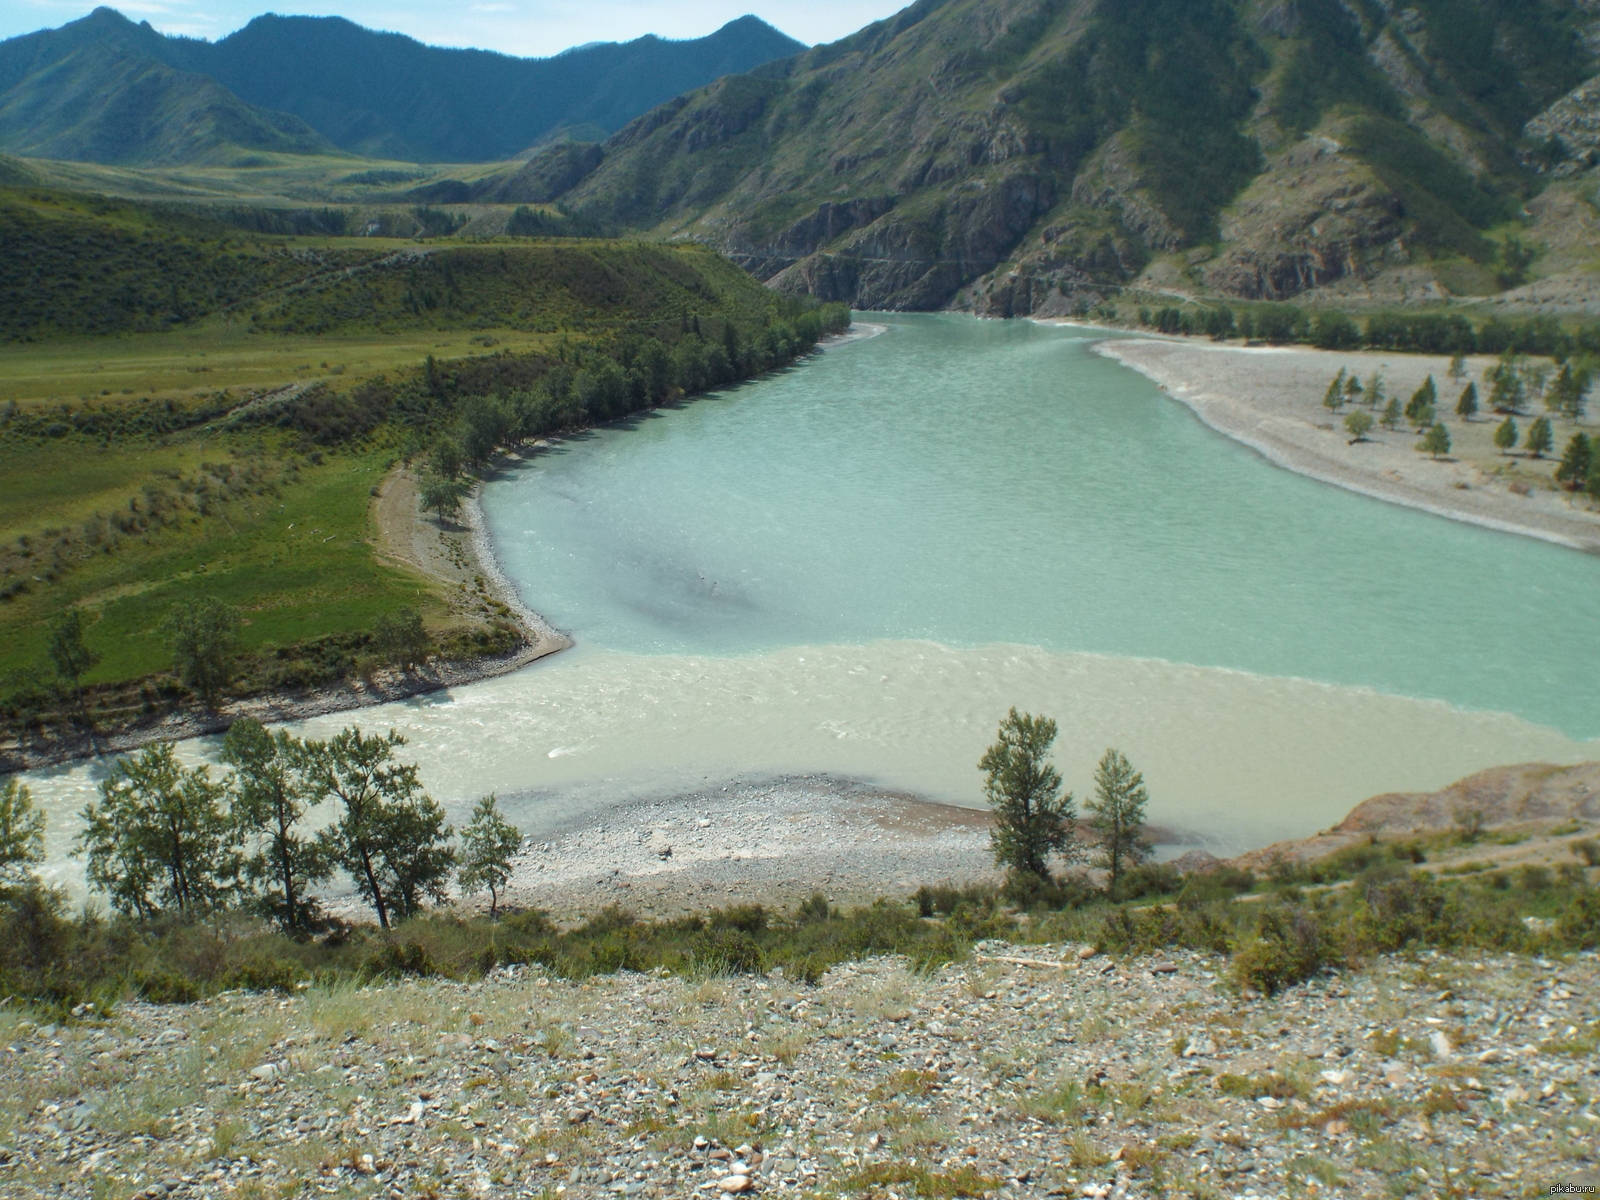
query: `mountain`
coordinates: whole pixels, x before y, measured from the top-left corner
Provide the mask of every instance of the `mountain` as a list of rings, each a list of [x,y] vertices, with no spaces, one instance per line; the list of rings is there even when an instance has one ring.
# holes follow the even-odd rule
[[[24,156],[120,164],[237,163],[255,152],[310,154],[334,152],[334,147],[298,118],[247,104],[211,78],[171,66],[158,57],[165,40],[146,25],[137,26],[105,8],[62,29],[10,39],[0,44],[0,149]]]
[[[106,7],[63,27],[0,42],[0,149],[29,155],[115,163],[223,161],[240,149],[297,153],[346,152],[406,161],[490,161],[509,158],[567,130],[602,139],[648,109],[684,91],[800,51],[804,46],[754,17],[742,17],[701,40],[669,41],[652,36],[584,47],[545,59],[525,59],[484,51],[430,47],[402,35],[370,31],[341,18],[263,16],[218,43],[165,36]]]
[[[714,244],[773,285],[867,307],[933,308],[951,304],[997,315],[1078,311],[1129,286],[1275,300],[1407,270],[1424,291],[1493,291],[1517,279],[1529,252],[1507,234],[1551,177],[1600,156],[1580,135],[1529,137],[1524,128],[1577,129],[1583,83],[1595,74],[1600,25],[1588,0],[1422,0],[1403,8],[1389,0],[924,0],[848,38],[687,93],[635,120],[603,144],[599,163],[558,196],[598,219]]]

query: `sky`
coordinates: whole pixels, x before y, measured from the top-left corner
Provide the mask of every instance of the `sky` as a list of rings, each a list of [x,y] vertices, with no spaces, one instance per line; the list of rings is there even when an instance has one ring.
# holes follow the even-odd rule
[[[526,56],[547,56],[573,46],[598,41],[625,41],[650,33],[677,39],[701,37],[750,11],[791,36],[809,44],[833,41],[906,6],[907,0],[638,0],[124,0],[110,5],[134,21],[146,20],[161,32],[216,40],[237,29],[265,10],[291,15],[338,15],[374,29],[400,32],[434,45],[477,47]],[[88,14],[97,5],[91,0],[0,0],[0,39],[60,25]]]

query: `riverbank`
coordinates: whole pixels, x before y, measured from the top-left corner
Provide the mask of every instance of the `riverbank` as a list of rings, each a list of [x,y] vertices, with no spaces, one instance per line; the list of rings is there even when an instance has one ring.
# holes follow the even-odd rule
[[[1448,357],[1389,353],[1325,351],[1298,347],[1240,347],[1193,340],[1112,338],[1095,344],[1096,351],[1145,375],[1212,428],[1248,446],[1278,466],[1362,494],[1488,528],[1537,538],[1592,553],[1600,553],[1600,510],[1556,486],[1552,474],[1562,448],[1576,426],[1555,417],[1555,458],[1532,459],[1522,451],[1503,456],[1492,444],[1492,433],[1502,418],[1486,411],[1468,422],[1453,412],[1462,385],[1450,380]],[[1366,380],[1381,372],[1388,394],[1405,402],[1430,374],[1439,390],[1438,414],[1451,433],[1452,453],[1439,461],[1417,451],[1418,436],[1410,427],[1391,432],[1376,427],[1363,441],[1351,443],[1341,419],[1320,404],[1325,389],[1341,368]],[[1467,360],[1469,378],[1478,381],[1481,409],[1487,410],[1482,372],[1495,360],[1482,357]],[[1518,422],[1525,427],[1533,412]]]
[[[189,708],[149,717],[108,732],[75,730],[71,736],[18,742],[0,748],[0,771],[33,770],[85,758],[127,752],[158,741],[177,741],[224,732],[237,720],[249,717],[266,724],[296,721],[374,706],[505,675],[570,646],[570,640],[525,606],[501,573],[488,547],[486,527],[474,492],[464,505],[460,524],[443,525],[421,513],[414,474],[404,466],[396,466],[375,489],[369,512],[372,540],[378,556],[425,578],[444,593],[456,629],[494,619],[514,621],[523,641],[510,653],[460,660],[432,660],[411,670],[384,667],[302,694],[267,694],[223,702],[215,711]]]

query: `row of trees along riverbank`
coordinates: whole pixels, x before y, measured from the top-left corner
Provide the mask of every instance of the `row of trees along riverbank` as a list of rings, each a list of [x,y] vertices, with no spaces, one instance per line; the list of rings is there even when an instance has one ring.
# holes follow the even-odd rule
[[[1524,354],[1562,359],[1577,355],[1600,356],[1600,321],[1566,323],[1552,316],[1513,318],[1494,316],[1475,322],[1462,313],[1416,312],[1380,312],[1361,317],[1333,309],[1307,309],[1288,304],[1264,303],[1241,305],[1140,307],[1138,313],[1139,324],[1163,333],[1210,337],[1216,340],[1241,339],[1277,344],[1303,344],[1330,350],[1366,349],[1435,354]]]
[[[1387,843],[1371,840],[1317,861],[1277,861],[1263,875],[1223,864],[1187,875],[1152,860],[1143,824],[1147,790],[1135,769],[1115,750],[1101,759],[1083,822],[1050,759],[1055,722],[1012,711],[980,764],[995,821],[991,848],[1006,877],[999,885],[959,887],[931,882],[908,895],[841,912],[820,891],[788,914],[744,904],[656,922],[610,907],[571,929],[557,929],[539,910],[494,910],[521,838],[486,797],[457,844],[438,807],[417,784],[415,767],[394,757],[400,741],[349,730],[322,744],[240,722],[226,740],[227,778],[177,764],[170,746],[153,746],[112,771],[77,840],[93,885],[112,905],[109,917],[92,901],[77,912],[33,873],[44,856],[43,819],[15,777],[0,787],[0,994],[45,1007],[56,1017],[104,1013],[125,997],[184,1002],[233,987],[284,990],[411,975],[477,976],[500,965],[531,962],[572,978],[620,970],[688,973],[781,971],[811,983],[836,963],[897,953],[924,967],[962,957],[979,939],[1088,944],[1101,951],[1136,955],[1179,946],[1232,958],[1232,980],[1242,990],[1273,992],[1326,970],[1355,968],[1373,954],[1424,949],[1560,954],[1600,947],[1600,889],[1593,884],[1600,843],[1576,837],[1570,847],[1584,865],[1429,874],[1429,855],[1497,837],[1467,812],[1454,830]],[[341,866],[372,908],[376,925],[335,921],[319,910],[311,890]],[[461,890],[489,890],[491,913],[474,917],[428,907],[444,898],[452,869]],[[338,816],[318,832],[308,829],[309,809],[333,804]]]

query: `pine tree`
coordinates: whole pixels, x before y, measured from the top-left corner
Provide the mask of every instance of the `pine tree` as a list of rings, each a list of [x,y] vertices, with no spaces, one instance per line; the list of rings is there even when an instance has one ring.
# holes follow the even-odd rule
[[[996,816],[990,843],[997,864],[1013,872],[1048,879],[1048,856],[1054,852],[1070,862],[1081,856],[1075,833],[1075,805],[1071,793],[1061,794],[1061,775],[1046,759],[1057,735],[1056,721],[1012,710],[999,724],[997,741],[986,751],[978,766],[986,775],[984,793]]]
[[[1436,393],[1431,375],[1424,384],[1415,391],[1406,406],[1405,413],[1407,419],[1420,433],[1426,430],[1433,422]]]
[[[1533,458],[1540,459],[1553,448],[1553,430],[1548,417],[1540,416],[1531,423],[1526,434],[1525,445]]]
[[[1478,411],[1478,393],[1475,383],[1469,382],[1462,392],[1456,408],[1457,415],[1465,421],[1471,421]]]
[[[1465,356],[1458,352],[1453,355],[1450,361],[1448,372],[1449,377],[1458,384],[1467,376],[1467,370]]]
[[[1508,453],[1517,443],[1519,436],[1519,430],[1513,417],[1508,416],[1496,429],[1493,438],[1494,444],[1504,454]]]
[[[1555,473],[1556,480],[1567,485],[1570,490],[1576,491],[1585,486],[1589,476],[1593,453],[1593,447],[1590,440],[1583,432],[1574,433],[1567,446],[1562,459]]]
[[[1153,850],[1144,835],[1145,806],[1148,798],[1142,777],[1119,751],[1109,748],[1098,764],[1095,776],[1095,798],[1087,803],[1088,822],[1099,838],[1098,862],[1109,872],[1108,890],[1113,892],[1124,871],[1148,859]]]
[[[1375,409],[1384,402],[1386,395],[1384,388],[1384,383],[1381,373],[1375,371],[1368,382],[1365,389],[1365,402],[1369,408]]]
[[[1323,406],[1335,412],[1345,403],[1344,387],[1346,378],[1346,373],[1342,367],[1338,374],[1330,383],[1324,394],[1322,401]]]
[[[1427,431],[1421,443],[1421,449],[1431,454],[1433,458],[1437,459],[1449,453],[1451,446],[1451,439],[1447,428],[1441,423],[1435,423]]]
[[[1354,402],[1363,394],[1364,390],[1359,378],[1352,372],[1346,379],[1344,389],[1347,402]]]
[[[490,918],[496,918],[499,894],[512,875],[512,857],[522,845],[522,832],[505,820],[497,806],[497,799],[493,793],[480,799],[473,812],[472,819],[464,830],[458,882],[464,894],[486,889],[491,895]]]

